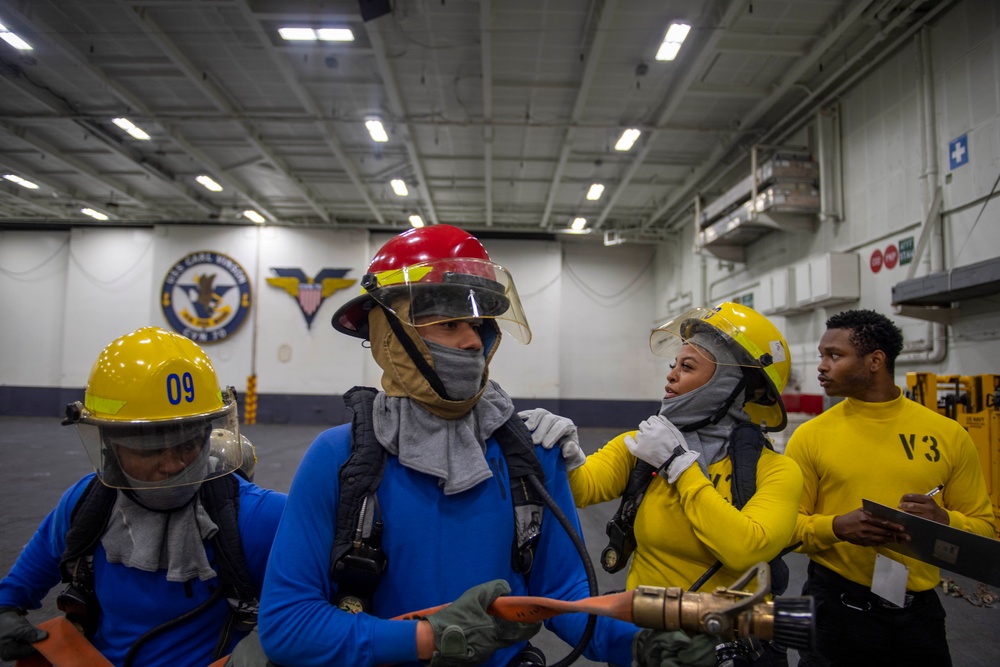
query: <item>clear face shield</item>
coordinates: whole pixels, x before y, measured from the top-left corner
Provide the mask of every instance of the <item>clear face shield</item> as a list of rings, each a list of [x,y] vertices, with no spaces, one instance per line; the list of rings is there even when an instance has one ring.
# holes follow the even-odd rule
[[[407,325],[418,327],[465,319],[493,319],[505,332],[526,345],[531,341],[531,333],[511,276],[504,267],[485,260],[464,258],[453,258],[426,262],[367,276],[364,286],[373,299]]]
[[[763,368],[760,359],[766,360],[765,351],[758,350],[756,345],[735,325],[720,315],[713,309],[699,307],[689,311],[653,330],[650,336],[650,348],[654,355],[674,361],[685,343],[708,360],[721,365],[729,365],[759,369]]]
[[[69,418],[75,425],[94,468],[103,483],[111,488],[168,488],[196,484],[234,472],[243,464],[243,450],[239,430],[235,392],[230,388],[223,392],[224,409],[208,415],[196,415],[170,420],[146,421],[135,420],[118,422],[97,418],[80,403],[71,404],[68,409]]]

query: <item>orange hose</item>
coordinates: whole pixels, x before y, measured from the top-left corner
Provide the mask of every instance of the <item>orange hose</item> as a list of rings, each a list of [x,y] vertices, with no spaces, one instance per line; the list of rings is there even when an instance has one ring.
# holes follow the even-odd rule
[[[99,653],[80,631],[62,615],[40,623],[38,627],[47,631],[50,635],[45,639],[34,644],[39,653],[17,661],[15,667],[71,667],[82,665],[89,667],[113,667],[112,663]]]
[[[563,613],[584,613],[610,617],[632,623],[632,603],[634,591],[626,591],[620,593],[586,598],[574,601],[568,601],[532,596],[503,596],[496,599],[486,611],[492,615],[506,620],[527,623],[539,622]],[[392,620],[414,620],[425,617],[449,605],[445,604],[397,616]]]

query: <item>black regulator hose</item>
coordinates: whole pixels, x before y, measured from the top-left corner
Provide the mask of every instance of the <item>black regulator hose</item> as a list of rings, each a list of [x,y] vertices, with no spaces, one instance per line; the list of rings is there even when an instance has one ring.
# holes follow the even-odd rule
[[[597,597],[599,593],[595,571],[591,560],[582,539],[575,529],[572,523],[556,502],[547,491],[536,475],[526,475],[527,479],[534,489],[543,500],[546,506],[564,528],[569,536],[582,560],[586,573],[591,597]],[[576,661],[583,653],[593,636],[597,620],[597,615],[589,615],[585,629],[579,641],[570,653],[551,667],[566,667]]]
[[[135,657],[142,645],[151,639],[199,614],[219,600],[222,596],[224,587],[220,585],[211,595],[211,596],[195,608],[148,631],[139,637],[130,648],[125,657],[123,663],[124,667],[132,667],[135,661]]]

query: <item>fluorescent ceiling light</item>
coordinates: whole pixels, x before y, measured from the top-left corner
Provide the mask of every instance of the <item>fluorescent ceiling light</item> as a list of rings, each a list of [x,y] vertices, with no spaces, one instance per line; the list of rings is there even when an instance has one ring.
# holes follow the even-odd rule
[[[406,184],[403,180],[399,179],[393,179],[389,182],[395,194],[401,197],[408,195],[408,190]]]
[[[15,48],[19,50],[34,50],[31,46],[20,37],[14,33],[10,31],[0,23],[0,39],[2,39]]]
[[[618,151],[628,151],[633,146],[635,142],[641,134],[640,130],[631,128],[623,131],[614,148]]]
[[[126,118],[115,118],[111,120],[115,125],[119,127],[135,138],[141,140],[150,140],[150,136],[140,128]]]
[[[197,182],[207,189],[213,192],[219,192],[223,190],[223,187],[213,180],[213,179],[206,175],[199,175],[196,179]]]
[[[91,208],[82,208],[81,212],[89,216],[98,220],[105,221],[109,219],[109,217],[102,213]]]
[[[376,119],[372,119],[365,122],[366,127],[373,140],[377,142],[388,142],[388,136],[381,121]]]
[[[412,227],[417,228],[424,227],[424,222],[422,218],[418,214],[414,214],[409,216],[409,221]]]
[[[285,27],[277,29],[281,38],[287,41],[308,41],[313,42],[319,40],[323,41],[346,42],[350,42],[354,41],[354,36],[352,30],[348,28],[322,28],[318,29],[299,27]]]
[[[354,36],[352,31],[347,28],[323,28],[316,31],[319,39],[323,41],[350,42],[354,41]]]
[[[6,174],[2,177],[25,188],[30,189],[37,189],[40,187],[38,185],[19,176],[12,174]]]
[[[603,193],[605,188],[603,184],[597,183],[593,183],[590,188],[586,196],[587,199],[593,201],[599,200]]]
[[[280,36],[287,41],[316,41],[317,37],[315,29],[309,28],[283,27],[278,30]]]
[[[573,220],[571,224],[571,228],[575,231],[580,231],[586,227],[587,219],[582,217],[578,217]]]
[[[255,210],[245,210],[242,214],[244,217],[258,224],[262,224],[265,222],[265,218]]]
[[[683,23],[672,23],[668,29],[664,39],[657,52],[655,59],[661,61],[670,61],[675,59],[680,49],[690,30],[691,26]]]

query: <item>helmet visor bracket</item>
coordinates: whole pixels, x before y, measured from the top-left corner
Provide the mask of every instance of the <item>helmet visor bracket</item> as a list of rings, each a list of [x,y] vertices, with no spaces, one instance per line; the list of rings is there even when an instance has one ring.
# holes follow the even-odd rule
[[[375,274],[376,285],[369,289],[369,296],[405,324],[416,328],[458,320],[477,319],[493,319],[507,333],[523,344],[530,343],[531,332],[511,276],[504,267],[485,260],[465,258],[451,258],[421,263]]]

